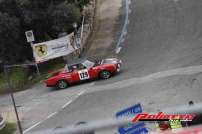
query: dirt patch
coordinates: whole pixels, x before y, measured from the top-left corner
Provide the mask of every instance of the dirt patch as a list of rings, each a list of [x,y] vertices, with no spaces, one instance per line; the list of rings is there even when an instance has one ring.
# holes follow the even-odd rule
[[[120,9],[122,5],[122,1],[120,0],[97,0],[96,7],[96,11],[94,28],[93,32],[87,43],[87,45],[83,55],[88,56],[104,57],[108,55],[113,51],[112,48],[114,46],[112,46],[115,39],[114,37],[116,36],[116,29],[115,31],[118,22],[117,21],[119,17],[120,13]]]

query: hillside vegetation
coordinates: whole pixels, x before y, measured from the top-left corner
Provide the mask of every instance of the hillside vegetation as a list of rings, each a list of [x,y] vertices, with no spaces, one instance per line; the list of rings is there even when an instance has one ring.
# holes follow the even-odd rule
[[[89,0],[0,0],[0,59],[1,64],[5,63],[8,64],[19,63],[23,62],[27,60],[32,60],[32,51],[30,45],[26,41],[25,35],[25,31],[29,30],[33,30],[36,38],[36,42],[39,42],[54,39],[52,38],[57,38],[59,33],[67,32],[68,33],[73,30],[72,23],[81,21],[81,12],[84,5],[88,3]]]

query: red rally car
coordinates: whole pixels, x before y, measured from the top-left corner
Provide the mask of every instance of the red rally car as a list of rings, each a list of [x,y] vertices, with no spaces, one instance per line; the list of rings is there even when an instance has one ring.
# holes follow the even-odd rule
[[[65,66],[62,70],[54,73],[46,80],[44,81],[46,85],[46,86],[51,87],[58,87],[56,88],[62,89],[66,88],[70,85],[76,83],[86,80],[93,79],[98,79],[96,78],[103,79],[107,79],[111,77],[113,75],[119,72],[121,67],[122,61],[116,58],[109,58],[101,60],[95,60],[91,59],[87,58],[89,59],[80,59],[72,64],[69,64]]]

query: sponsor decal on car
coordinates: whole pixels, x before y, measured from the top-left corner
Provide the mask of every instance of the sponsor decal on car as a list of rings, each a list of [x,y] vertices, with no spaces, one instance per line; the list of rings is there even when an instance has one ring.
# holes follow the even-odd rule
[[[80,80],[84,80],[89,79],[89,74],[87,69],[82,70],[78,71]]]

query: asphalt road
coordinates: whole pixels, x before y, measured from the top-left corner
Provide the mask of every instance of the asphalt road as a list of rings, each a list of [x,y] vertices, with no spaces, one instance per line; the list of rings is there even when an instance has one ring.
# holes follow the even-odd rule
[[[193,1],[195,0],[132,0],[130,5],[131,13],[129,18],[130,22],[128,29],[127,37],[122,50],[119,56],[124,61],[123,72],[110,80],[96,82],[94,86],[86,88],[86,93],[73,102],[57,114],[42,123],[33,129],[33,131],[46,129],[49,128],[60,128],[81,121],[89,121],[113,117],[117,111],[134,104],[138,102],[142,103],[144,110],[149,112],[154,111],[158,111],[163,108],[177,105],[186,104],[190,100],[194,100],[196,103],[202,101],[202,95],[201,86],[202,79],[200,70],[197,74],[190,75],[188,74],[176,74],[172,76],[159,78],[155,80],[148,81],[143,77],[156,72],[160,72],[173,69],[195,65],[200,65],[202,60],[201,48],[202,40],[202,14],[202,0]]]

